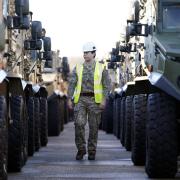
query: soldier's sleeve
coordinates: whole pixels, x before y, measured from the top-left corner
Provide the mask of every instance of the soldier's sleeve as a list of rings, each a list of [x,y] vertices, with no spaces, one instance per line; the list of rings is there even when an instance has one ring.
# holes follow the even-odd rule
[[[102,74],[102,78],[103,92],[105,98],[107,98],[111,89],[111,81],[107,70],[105,69],[104,69]]]
[[[76,68],[74,68],[71,75],[70,76],[69,84],[68,89],[68,98],[72,99],[74,92],[77,82],[77,77]]]

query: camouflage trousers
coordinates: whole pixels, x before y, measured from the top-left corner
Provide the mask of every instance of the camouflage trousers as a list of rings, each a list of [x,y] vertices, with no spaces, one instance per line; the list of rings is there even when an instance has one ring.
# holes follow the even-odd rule
[[[88,147],[88,151],[96,151],[98,135],[98,130],[101,119],[101,114],[102,110],[99,108],[99,104],[95,103],[95,101],[94,97],[81,96],[78,103],[76,105],[75,103],[74,111],[75,137],[75,142],[78,150],[81,150],[86,149],[85,131],[85,127],[88,120],[89,130]]]

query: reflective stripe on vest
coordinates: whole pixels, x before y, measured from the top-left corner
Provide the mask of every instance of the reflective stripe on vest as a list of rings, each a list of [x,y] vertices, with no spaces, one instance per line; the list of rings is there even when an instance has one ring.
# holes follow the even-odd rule
[[[76,67],[76,73],[78,77],[77,85],[76,86],[73,97],[74,97],[74,103],[78,103],[81,91],[82,83],[82,79],[83,69],[83,65],[81,64],[77,64]]]
[[[103,100],[103,91],[102,80],[101,82],[102,78],[102,74],[104,67],[104,65],[99,63],[100,62],[96,62],[96,64],[94,74],[94,86],[95,102],[97,103],[101,103]],[[76,85],[75,91],[73,96],[74,98],[74,103],[78,103],[81,91],[82,83],[83,67],[83,65],[82,64],[78,64],[77,66],[76,64],[76,71],[78,78],[77,87]]]

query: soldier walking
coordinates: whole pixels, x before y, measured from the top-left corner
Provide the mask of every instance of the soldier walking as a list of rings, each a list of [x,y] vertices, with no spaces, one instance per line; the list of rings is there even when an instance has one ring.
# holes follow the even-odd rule
[[[88,150],[88,160],[95,160],[96,151],[98,135],[98,130],[101,118],[101,113],[104,108],[106,103],[106,99],[110,90],[110,81],[107,70],[104,69],[104,64],[97,61],[95,61],[96,52],[96,48],[93,42],[87,42],[83,47],[83,51],[84,55],[83,56],[85,61],[81,64],[77,64],[75,68],[73,69],[69,84],[68,93],[68,99],[69,97],[68,104],[69,108],[72,109],[73,105],[72,99],[75,105],[74,107],[75,141],[78,151],[76,156],[76,160],[82,160],[84,155],[86,154],[85,126],[88,120],[89,128],[89,134],[87,150]]]

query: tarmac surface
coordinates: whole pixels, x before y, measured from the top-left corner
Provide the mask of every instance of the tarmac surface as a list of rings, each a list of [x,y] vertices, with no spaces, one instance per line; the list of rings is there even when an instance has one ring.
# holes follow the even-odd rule
[[[64,180],[88,180],[93,179],[91,180],[99,179],[97,180],[118,179],[139,180],[148,179],[143,166],[134,166],[131,160],[131,153],[126,151],[121,145],[119,140],[115,136],[111,134],[107,134],[103,131],[99,130],[98,148],[97,146],[96,161],[89,161],[86,154],[82,161],[75,161],[76,151],[77,151],[74,142],[74,126],[72,122],[65,125],[64,131],[57,137],[49,137],[49,141],[47,147],[40,148],[39,152],[36,152],[33,157],[29,157],[27,162],[20,173],[8,173],[8,180]],[[180,165],[178,171],[176,179],[180,179]],[[86,134],[86,139],[88,136],[88,131]]]

